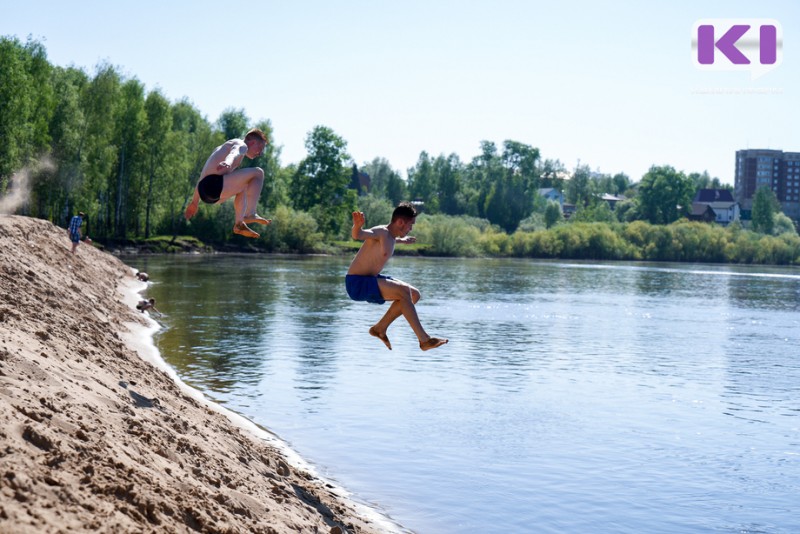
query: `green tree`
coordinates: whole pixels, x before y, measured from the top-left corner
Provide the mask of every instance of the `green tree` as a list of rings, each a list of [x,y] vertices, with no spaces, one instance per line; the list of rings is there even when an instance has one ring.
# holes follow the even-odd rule
[[[118,102],[120,98],[121,78],[114,68],[105,63],[98,66],[94,77],[81,93],[80,100],[84,123],[75,161],[82,161],[81,174],[78,179],[81,189],[75,203],[80,205],[80,209],[89,215],[90,220],[96,219],[95,234],[110,236],[113,219],[112,190],[109,185],[116,162],[118,153],[115,135],[115,127],[120,109]]]
[[[146,154],[146,173],[147,177],[146,188],[145,223],[145,238],[150,237],[151,229],[151,215],[154,208],[154,195],[156,188],[162,189],[167,175],[167,169],[163,166],[166,161],[167,139],[171,132],[172,120],[170,102],[157,90],[149,93],[145,102],[145,110],[147,121],[144,139]],[[163,198],[160,194],[158,198]]]
[[[169,232],[176,236],[179,231],[188,232],[192,235],[201,236],[197,231],[198,227],[194,220],[190,228],[181,214],[191,195],[205,162],[215,147],[225,141],[223,134],[212,130],[211,126],[198,110],[185,98],[173,105],[171,109],[172,121],[171,150],[167,151],[167,157],[171,160],[169,165],[171,177],[170,186],[167,192],[169,209]],[[199,212],[204,213],[206,208],[202,205]]]
[[[520,175],[526,183],[527,187],[538,188],[538,166],[540,158],[540,154],[539,149],[517,141],[510,140],[506,140],[503,144],[504,149],[502,154],[503,164],[511,173]]]
[[[408,170],[408,188],[411,199],[424,202],[424,212],[432,214],[438,212],[439,208],[438,206],[437,181],[434,173],[433,162],[426,151],[421,152],[415,167]]]
[[[560,160],[555,160],[547,159],[543,161],[540,160],[538,172],[539,178],[539,188],[553,188],[559,191],[564,191],[565,187],[566,178],[568,174],[566,168]]]
[[[617,203],[614,210],[617,218],[620,222],[630,222],[642,219],[639,210],[639,202],[635,199],[627,199]]]
[[[620,195],[624,194],[632,186],[631,181],[629,177],[624,173],[616,173],[612,178],[612,182],[614,187],[613,191],[608,191],[608,192],[616,195]]]
[[[550,228],[554,226],[563,220],[563,215],[561,210],[561,206],[555,201],[548,201],[547,205],[544,212],[544,220],[546,228]]]
[[[126,81],[122,84],[120,98],[117,103],[119,120],[116,124],[115,143],[118,148],[117,160],[116,183],[109,188],[114,190],[115,201],[114,206],[114,232],[117,237],[126,237],[130,224],[134,225],[134,231],[138,236],[138,216],[141,206],[139,200],[144,194],[143,182],[142,178],[145,167],[145,146],[143,136],[146,125],[147,115],[145,111],[144,90],[143,84],[134,78]]]
[[[436,158],[433,163],[433,173],[437,182],[438,202],[439,208],[442,213],[453,215],[464,213],[464,199],[462,191],[462,174],[463,166],[455,153],[447,157],[441,155]]]
[[[25,164],[24,157],[29,129],[28,120],[32,106],[33,84],[26,68],[27,53],[19,40],[0,37],[0,140],[0,194],[5,192],[11,174],[19,169]]]
[[[305,144],[308,155],[300,163],[293,177],[292,198],[295,208],[311,212],[315,216],[321,230],[328,235],[337,235],[348,219],[349,213],[354,210],[357,196],[354,190],[348,190],[352,170],[348,164],[350,157],[346,151],[347,143],[329,127],[317,126],[307,136]]]
[[[28,123],[30,149],[29,157],[36,158],[49,152],[51,141],[49,130],[49,124],[54,112],[56,104],[52,78],[53,68],[48,61],[44,44],[34,40],[29,40],[25,47],[27,55],[27,68],[30,78],[32,91],[30,115]]]
[[[592,199],[591,180],[591,171],[588,165],[582,165],[578,164],[566,184],[565,197],[567,202],[578,206],[587,204]]]
[[[763,186],[757,190],[753,200],[752,211],[752,227],[755,232],[769,235],[773,232],[775,220],[775,216],[780,210],[780,206],[774,193],[769,187]]]
[[[783,213],[779,212],[774,215],[773,235],[779,236],[784,234],[797,235],[797,230],[793,221]]]
[[[40,198],[47,198],[46,203],[51,205],[50,220],[63,224],[71,213],[70,208],[77,193],[76,188],[79,184],[81,168],[84,162],[80,148],[85,118],[80,102],[81,93],[89,82],[88,76],[81,70],[73,68],[56,68],[53,75],[56,106],[50,123],[51,145],[51,153],[57,165],[55,187],[50,187],[38,192]]]
[[[221,115],[218,121],[219,126],[226,140],[237,138],[242,138],[249,129],[249,120],[243,109],[226,108]]]
[[[538,196],[539,179],[538,174],[538,162],[540,158],[538,149],[516,141],[506,140],[503,144],[503,151],[501,155],[501,165],[506,170],[499,183],[495,181],[493,198],[487,200],[487,217],[492,223],[500,225],[509,233],[514,231],[521,221],[527,217],[533,212],[535,196]]]
[[[693,182],[695,190],[704,189],[726,189],[733,190],[732,186],[728,184],[722,184],[719,178],[710,176],[706,170],[702,173],[696,173],[698,172],[690,173],[688,176]]]
[[[186,223],[183,217],[183,212],[187,198],[187,182],[190,171],[192,159],[188,148],[190,135],[186,132],[180,130],[176,130],[171,126],[164,139],[163,158],[157,163],[156,178],[153,188],[158,193],[153,195],[153,207],[158,215],[150,226],[155,227],[155,233],[166,234],[176,236],[179,228],[183,228]]]
[[[676,171],[672,166],[652,166],[642,179],[638,188],[638,195],[639,209],[642,216],[653,224],[668,224],[687,214],[691,205],[691,200],[694,195],[694,187],[692,181],[684,173]]]
[[[375,158],[370,162],[362,165],[361,170],[370,176],[370,193],[374,195],[388,199],[393,205],[397,205],[402,201],[408,199],[408,194],[407,187],[405,182],[397,171],[391,167],[390,163],[385,158]]]
[[[502,209],[497,184],[501,183],[505,174],[496,144],[489,141],[480,142],[481,154],[473,159],[468,168],[467,177],[467,184],[471,186],[474,191],[472,201],[477,207],[476,217],[491,219],[489,212]]]
[[[392,213],[395,205],[385,198],[379,197],[371,193],[367,195],[359,197],[358,202],[358,209],[364,213],[366,222],[365,227],[370,227],[383,224],[387,224],[390,222]]]

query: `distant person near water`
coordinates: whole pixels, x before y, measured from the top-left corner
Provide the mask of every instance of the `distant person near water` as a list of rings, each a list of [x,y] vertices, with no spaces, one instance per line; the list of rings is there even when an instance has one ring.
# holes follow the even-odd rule
[[[146,282],[149,280],[149,275],[145,272],[137,271],[135,275],[137,279],[141,281]]]
[[[415,306],[421,296],[418,290],[405,282],[380,274],[384,266],[393,254],[395,243],[414,243],[416,238],[408,236],[413,227],[417,213],[411,203],[402,203],[394,209],[390,224],[364,229],[365,219],[363,212],[353,212],[352,239],[365,241],[350,264],[345,280],[346,290],[352,300],[381,304],[388,300],[393,302],[382,318],[368,330],[371,335],[378,338],[391,350],[391,344],[386,333],[388,328],[400,315],[404,316],[418,338],[420,347],[424,352],[447,343],[447,339],[432,337],[426,333],[419,320]]]
[[[151,309],[160,314],[162,313],[155,307],[155,298],[151,298],[147,300],[140,300],[137,305],[136,308],[143,313],[147,310]]]
[[[234,200],[235,218],[234,233],[256,239],[260,235],[250,229],[247,224],[270,224],[271,220],[263,218],[255,213],[257,204],[264,183],[264,171],[257,167],[237,169],[245,156],[253,160],[262,154],[268,143],[267,136],[260,129],[251,129],[243,139],[232,139],[215,149],[206,162],[194,191],[193,197],[185,211],[185,219],[190,220],[197,211],[200,200],[209,204],[221,203],[233,196]]]
[[[71,251],[74,255],[81,239],[81,226],[87,215],[83,212],[79,212],[78,215],[73,216],[67,229],[72,245]],[[91,242],[87,235],[86,241]]]

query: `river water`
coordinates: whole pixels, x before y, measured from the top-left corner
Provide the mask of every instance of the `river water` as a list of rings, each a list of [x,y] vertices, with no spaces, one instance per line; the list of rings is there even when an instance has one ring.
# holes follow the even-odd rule
[[[429,334],[450,339],[449,345],[423,353],[402,316],[388,331],[394,351],[366,333],[388,307],[349,301],[342,283],[350,258],[213,255],[123,258],[131,266],[149,272],[152,282],[146,293],[164,314],[156,343],[164,358],[185,381],[216,401],[276,433],[326,477],[331,478],[411,531],[422,533],[499,532],[685,533],[693,532],[800,532],[800,270],[791,268],[671,264],[549,262],[515,259],[453,259],[393,258],[385,272],[417,286],[423,294],[417,310]]]

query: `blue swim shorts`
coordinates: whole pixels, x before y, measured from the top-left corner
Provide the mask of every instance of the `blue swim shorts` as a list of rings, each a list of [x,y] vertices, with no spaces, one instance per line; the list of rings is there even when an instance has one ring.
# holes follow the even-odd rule
[[[70,234],[70,238],[72,243],[79,243],[80,239],[80,234],[76,232],[71,232]]]
[[[347,274],[345,280],[346,290],[351,299],[357,301],[364,301],[376,304],[382,304],[386,302],[382,297],[378,283],[378,278],[389,279],[393,279],[392,277],[383,275],[372,276],[366,275],[351,275]]]

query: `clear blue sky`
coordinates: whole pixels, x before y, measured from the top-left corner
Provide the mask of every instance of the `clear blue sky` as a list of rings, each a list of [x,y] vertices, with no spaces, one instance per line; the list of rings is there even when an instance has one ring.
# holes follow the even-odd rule
[[[579,162],[603,173],[625,172],[636,182],[652,164],[669,164],[685,172],[706,171],[732,184],[736,149],[769,148],[800,152],[800,2],[768,0],[642,2],[638,1],[410,0],[207,2],[138,0],[134,2],[55,0],[28,2],[0,0],[0,35],[43,40],[51,64],[79,66],[92,75],[98,62],[108,61],[129,78],[138,78],[149,90],[158,88],[174,103],[185,96],[213,123],[226,108],[244,109],[251,121],[270,119],[283,165],[303,159],[305,135],[316,125],[327,125],[348,142],[348,151],[358,164],[383,156],[404,175],[424,150],[432,155],[456,153],[466,162],[479,153],[479,141],[516,140],[539,148],[544,158],[559,159],[571,170]],[[701,71],[692,62],[691,41],[694,22],[710,18],[775,18],[783,28],[783,64],[755,81],[744,72]]]

